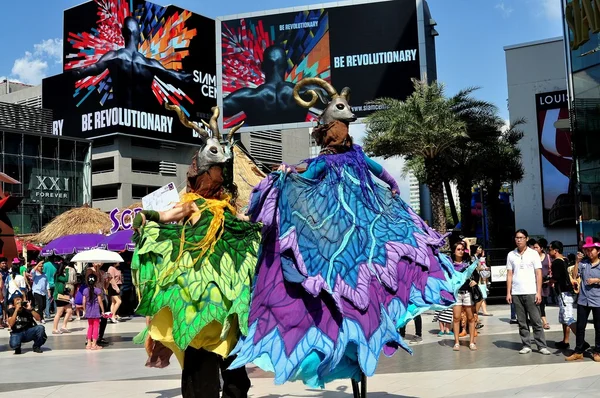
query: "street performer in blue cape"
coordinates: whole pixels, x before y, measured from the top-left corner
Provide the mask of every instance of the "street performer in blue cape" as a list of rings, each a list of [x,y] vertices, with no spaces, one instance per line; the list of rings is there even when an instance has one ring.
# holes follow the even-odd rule
[[[381,353],[391,356],[399,347],[411,352],[397,331],[420,313],[432,309],[444,309],[455,304],[458,290],[474,268],[474,264],[464,273],[455,270],[450,259],[439,252],[447,238],[432,229],[399,197],[397,184],[387,171],[365,154],[348,133],[350,123],[356,120],[349,104],[350,88],[344,88],[340,94],[328,83],[318,78],[306,78],[295,84],[294,97],[301,106],[311,108],[319,98],[327,105],[312,133],[322,150],[318,157],[306,161],[309,167],[301,174],[286,165],[268,176],[253,190],[248,212],[251,221],[263,223],[263,237],[250,309],[248,335],[242,336],[231,355],[237,355],[230,368],[242,367],[252,362],[264,370],[274,372],[276,384],[299,380],[312,387],[321,387],[335,379],[351,378],[358,397],[358,381],[362,381],[362,394],[366,397],[366,376],[374,375]],[[299,95],[306,85],[319,85],[330,97],[326,97],[318,90],[307,90],[312,97],[308,102]]]

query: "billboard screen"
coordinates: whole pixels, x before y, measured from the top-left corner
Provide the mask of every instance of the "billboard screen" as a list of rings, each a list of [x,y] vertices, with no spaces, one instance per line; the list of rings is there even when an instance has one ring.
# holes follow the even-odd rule
[[[164,102],[179,105],[192,120],[210,117],[210,108],[216,105],[215,25],[213,20],[174,6],[163,7],[149,2],[137,0],[94,0],[64,11],[64,47],[63,74],[43,80],[43,106],[54,111],[54,134],[90,138],[118,132],[151,138],[187,142],[196,142],[192,130],[182,126],[174,113],[164,109]]]
[[[420,78],[416,0],[397,0],[357,5],[317,9],[221,21],[222,79],[224,124],[227,128],[244,120],[248,126],[309,122],[318,118],[323,106],[307,110],[296,104],[291,93],[295,83],[305,77],[319,77],[329,82],[339,91],[346,86],[352,89],[351,104],[357,117],[364,117],[374,110],[367,102],[379,97],[406,98],[413,90],[411,78]]]
[[[575,192],[574,165],[572,157],[571,135],[570,131],[557,130],[554,123],[560,119],[569,119],[567,90],[551,92],[536,94],[536,103],[537,123],[541,169],[544,223],[547,226],[572,226],[575,221]]]

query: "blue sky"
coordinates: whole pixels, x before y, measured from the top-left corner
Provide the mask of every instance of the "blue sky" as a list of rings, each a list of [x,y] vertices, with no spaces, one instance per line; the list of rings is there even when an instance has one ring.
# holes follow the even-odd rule
[[[448,95],[468,86],[482,86],[477,96],[495,103],[500,109],[503,118],[508,119],[505,62],[503,46],[559,36],[562,32],[559,0],[428,0],[433,17],[438,23],[437,53],[438,79],[447,85]],[[7,76],[27,83],[39,83],[41,77],[57,74],[61,69],[60,58],[62,51],[62,13],[64,9],[80,4],[80,0],[22,0],[3,2],[3,16],[16,16],[3,19],[0,29],[2,56],[0,60],[0,79]],[[175,0],[171,3],[210,17],[262,10],[319,3],[314,0],[255,0],[251,2],[242,0],[209,1],[185,0]],[[154,1],[165,6],[170,3],[165,0]]]
[[[436,42],[438,79],[446,84],[448,96],[469,85],[482,87],[475,95],[498,105],[502,118],[508,119],[506,72],[503,46],[550,38],[562,35],[560,0],[428,0],[432,15],[438,24],[435,29],[440,33]],[[20,0],[16,1],[4,1],[0,31],[2,56],[0,60],[0,80],[6,77],[35,85],[40,82],[42,77],[61,73],[63,10],[82,3],[82,0]],[[251,2],[242,0],[201,1],[195,0],[173,0],[173,4],[210,17],[320,3],[315,0],[255,0]],[[408,180],[402,178],[403,160],[396,158],[386,160],[376,159],[398,180],[402,198],[409,201],[409,189]],[[359,144],[364,136],[364,125],[355,125],[351,132]],[[166,5],[170,4],[168,0],[153,0],[157,4]]]

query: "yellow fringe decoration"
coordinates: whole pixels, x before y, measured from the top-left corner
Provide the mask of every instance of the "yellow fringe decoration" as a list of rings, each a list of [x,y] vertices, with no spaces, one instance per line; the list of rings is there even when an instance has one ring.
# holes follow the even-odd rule
[[[193,202],[201,198],[206,201],[200,206],[198,206],[198,211],[191,214],[182,229],[180,241],[180,248],[178,257],[168,269],[163,274],[161,281],[168,277],[178,266],[179,261],[183,254],[184,244],[188,244],[196,247],[200,252],[199,256],[191,263],[194,264],[201,258],[211,254],[214,250],[216,243],[220,240],[224,230],[224,224],[225,218],[224,213],[226,208],[236,215],[236,208],[230,204],[231,197],[228,195],[224,195],[219,199],[206,199],[195,193],[185,193],[181,199],[181,204],[185,204]],[[189,242],[185,240],[185,233],[186,225],[191,224],[191,220],[196,217],[201,215],[205,211],[209,211],[213,217],[204,238],[198,243]]]

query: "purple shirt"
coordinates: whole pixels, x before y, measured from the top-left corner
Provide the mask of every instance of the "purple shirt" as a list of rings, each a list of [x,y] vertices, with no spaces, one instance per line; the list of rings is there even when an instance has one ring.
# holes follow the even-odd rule
[[[86,301],[85,315],[87,319],[96,319],[101,318],[100,306],[98,302],[98,296],[102,297],[101,296],[102,292],[100,288],[94,288],[93,300],[90,300],[89,293],[89,288],[85,288],[83,292],[83,296],[85,297]]]

